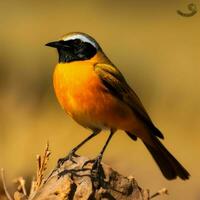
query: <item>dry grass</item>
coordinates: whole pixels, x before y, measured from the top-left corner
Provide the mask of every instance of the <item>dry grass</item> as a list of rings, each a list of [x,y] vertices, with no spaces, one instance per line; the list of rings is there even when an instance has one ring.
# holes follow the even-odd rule
[[[3,169],[1,171],[1,177],[5,194],[8,200],[22,200],[31,199],[31,198],[38,190],[43,184],[44,182],[44,178],[47,167],[47,164],[51,153],[49,149],[49,144],[47,141],[46,147],[42,156],[38,154],[36,157],[37,159],[37,165],[36,176],[33,177],[31,184],[30,190],[27,194],[27,192],[25,184],[26,182],[24,178],[23,177],[19,177],[14,180],[14,184],[15,182],[17,185],[17,191],[14,192],[14,197],[12,197],[8,191],[5,180],[5,177]],[[3,194],[2,197],[0,198],[3,198]]]

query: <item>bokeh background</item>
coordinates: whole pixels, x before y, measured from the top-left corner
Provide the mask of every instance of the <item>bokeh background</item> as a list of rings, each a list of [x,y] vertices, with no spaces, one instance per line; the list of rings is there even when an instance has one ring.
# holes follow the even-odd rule
[[[150,189],[152,193],[163,187],[167,187],[170,193],[170,197],[160,197],[160,199],[200,199],[200,174],[199,170],[200,164],[200,105],[200,11],[193,17],[182,17],[176,13],[177,8],[187,12],[187,4],[192,2],[187,0],[175,1],[138,1],[134,0],[120,1],[103,0],[99,1],[71,1],[67,0],[59,1],[0,1],[0,149],[0,166],[6,170],[7,185],[11,187],[13,179],[19,176],[30,177],[34,174],[36,166],[35,156],[43,151],[47,140],[49,141],[52,154],[49,164],[49,170],[55,165],[57,159],[63,156],[73,147],[89,135],[89,131],[82,128],[66,115],[58,104],[53,91],[52,82],[52,75],[57,59],[57,54],[55,50],[45,47],[45,43],[55,40],[67,32],[80,31],[90,34],[97,39],[109,57],[122,72],[140,97],[155,123],[165,135],[164,143],[169,149],[191,173],[191,179],[185,182],[180,180],[168,181],[164,179],[151,157],[140,141],[136,142],[131,141],[126,135],[119,131],[114,137],[105,154],[104,161],[120,172],[125,175],[133,175],[138,181],[141,187]],[[97,155],[105,141],[108,134],[104,132],[91,141],[78,152],[92,158]],[[199,7],[200,1],[191,1]]]

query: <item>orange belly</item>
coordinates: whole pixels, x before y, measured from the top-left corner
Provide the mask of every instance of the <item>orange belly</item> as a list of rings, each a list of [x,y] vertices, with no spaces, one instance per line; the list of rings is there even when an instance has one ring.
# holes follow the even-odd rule
[[[88,128],[93,129],[113,128],[125,130],[129,131],[133,131],[133,124],[134,126],[134,130],[137,130],[137,124],[140,124],[134,115],[131,109],[121,101],[110,94],[104,86],[101,81],[96,74],[93,69],[93,63],[84,61],[82,62],[76,62],[61,64],[57,64],[54,74],[54,86],[57,97],[61,105],[66,112],[81,125]]]

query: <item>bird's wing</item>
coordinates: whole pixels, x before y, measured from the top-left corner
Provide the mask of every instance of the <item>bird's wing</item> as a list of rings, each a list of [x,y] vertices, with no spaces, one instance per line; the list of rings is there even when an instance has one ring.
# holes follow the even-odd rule
[[[110,92],[116,97],[122,101],[129,106],[139,119],[144,122],[147,127],[151,130],[152,134],[159,137],[163,139],[164,138],[162,134],[154,125],[146,111],[139,98],[136,94],[130,87],[127,83],[121,72],[114,66],[110,64],[103,64],[99,63],[94,66],[94,69],[97,75],[98,75],[102,82],[109,91]]]

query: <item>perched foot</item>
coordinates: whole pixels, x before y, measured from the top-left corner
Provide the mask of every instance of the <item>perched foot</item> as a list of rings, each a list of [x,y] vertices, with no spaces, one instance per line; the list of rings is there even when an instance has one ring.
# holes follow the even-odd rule
[[[83,169],[87,164],[91,163],[92,165],[93,163],[92,169],[98,169],[100,167],[102,158],[102,155],[101,154],[99,155],[94,159],[89,160],[85,162],[82,166]]]
[[[102,155],[99,155],[94,161],[91,171],[91,173],[95,189],[96,188],[100,188],[98,187],[103,186],[104,188],[105,183],[104,185],[105,181],[104,182],[105,175],[103,169],[101,165]]]
[[[59,159],[57,163],[57,168],[58,168],[62,165],[63,165],[64,162],[68,160],[69,160],[74,163],[76,163],[76,162],[73,158],[73,157],[77,157],[79,156],[75,154],[75,151],[71,150],[73,151],[70,151],[68,155],[66,157],[62,158]]]
[[[93,179],[94,187],[97,188],[98,188],[103,185],[105,176],[101,165],[102,155],[100,154],[97,158],[90,160],[87,161],[83,164],[82,169],[88,164],[91,163],[93,164],[91,170],[91,178]]]
[[[52,174],[56,171],[63,165],[65,161],[69,160],[73,163],[76,163],[76,161],[74,161],[73,157],[77,157],[79,156],[75,154],[75,153],[77,149],[72,149],[66,157],[62,158],[61,158],[57,161],[57,165],[55,169],[53,170],[52,171],[48,177],[47,179],[48,181],[49,177],[51,177]]]

